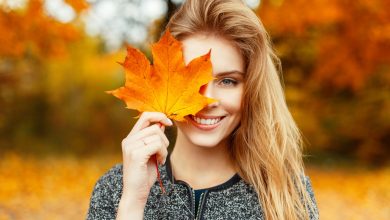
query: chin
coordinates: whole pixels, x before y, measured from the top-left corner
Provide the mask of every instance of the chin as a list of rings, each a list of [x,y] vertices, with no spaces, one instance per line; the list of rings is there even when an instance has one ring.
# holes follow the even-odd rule
[[[210,135],[198,134],[187,134],[186,136],[189,141],[190,142],[197,146],[201,147],[210,148],[215,147],[219,144],[221,143],[222,139],[218,137],[210,137]]]
[[[213,132],[201,131],[197,130],[192,127],[184,126],[178,126],[178,130],[181,134],[182,138],[187,139],[188,143],[190,143],[196,146],[207,148],[212,148],[218,146],[226,137],[220,132]]]

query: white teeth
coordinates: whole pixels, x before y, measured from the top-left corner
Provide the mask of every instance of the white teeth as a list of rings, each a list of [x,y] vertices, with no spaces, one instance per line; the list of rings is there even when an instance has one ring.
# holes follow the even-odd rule
[[[221,119],[222,118],[209,119],[199,118],[194,116],[191,118],[195,119],[193,120],[200,124],[207,125],[212,125],[218,123]]]

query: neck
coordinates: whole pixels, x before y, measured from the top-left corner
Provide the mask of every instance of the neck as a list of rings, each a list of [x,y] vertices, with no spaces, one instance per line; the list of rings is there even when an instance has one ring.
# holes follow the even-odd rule
[[[236,172],[235,164],[229,153],[228,145],[227,141],[223,141],[216,146],[210,147],[199,146],[195,145],[191,142],[178,130],[178,136],[173,150],[171,154],[170,159],[173,174],[176,179],[185,181],[195,188],[207,188],[224,182],[231,178]]]

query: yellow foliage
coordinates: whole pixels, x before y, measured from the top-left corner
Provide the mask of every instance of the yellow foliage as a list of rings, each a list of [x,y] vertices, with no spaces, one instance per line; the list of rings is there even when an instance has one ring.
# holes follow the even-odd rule
[[[320,212],[321,219],[326,220],[361,220],[368,219],[383,220],[390,219],[390,207],[387,202],[390,201],[390,167],[374,170],[368,170],[363,168],[333,169],[327,170],[314,167],[308,168],[308,174],[311,179]]]
[[[0,163],[0,219],[31,219],[31,215],[36,219],[83,219],[88,207],[89,198],[95,183],[99,176],[105,172],[114,164],[121,161],[119,157],[109,156],[79,159],[69,156],[59,158],[53,157],[39,158],[14,154],[7,154],[2,156]]]
[[[36,219],[84,219],[89,205],[89,201],[94,185],[99,177],[115,164],[121,162],[121,155],[113,155],[93,156],[80,158],[68,156],[58,157],[51,156],[40,158],[12,153],[7,153],[0,158],[0,219],[31,219],[31,215]],[[355,169],[350,170],[344,169],[325,170],[317,167],[310,167],[307,172],[311,179],[322,220],[362,220],[370,219],[381,220],[390,219],[390,208],[387,203],[390,199],[390,167],[375,170]]]

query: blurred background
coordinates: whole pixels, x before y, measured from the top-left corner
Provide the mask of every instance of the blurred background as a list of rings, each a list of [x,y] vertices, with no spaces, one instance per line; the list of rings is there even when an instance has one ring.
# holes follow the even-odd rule
[[[118,63],[124,60],[126,44],[134,45],[150,56],[149,44],[157,40],[169,17],[183,1],[175,0],[0,0],[0,219],[85,219],[92,190],[98,178],[114,165],[121,162],[121,142],[133,126],[136,113],[126,109],[123,102],[104,92],[122,86],[124,82],[124,71]],[[322,220],[351,219],[390,219],[390,145],[390,12],[390,0],[311,0],[246,0],[246,2],[261,18],[272,39],[275,48],[282,61],[284,86],[288,105],[305,138],[305,161],[307,172],[311,178]],[[174,143],[174,129],[169,129],[168,135]]]

